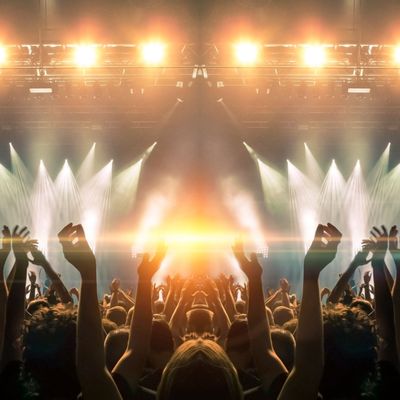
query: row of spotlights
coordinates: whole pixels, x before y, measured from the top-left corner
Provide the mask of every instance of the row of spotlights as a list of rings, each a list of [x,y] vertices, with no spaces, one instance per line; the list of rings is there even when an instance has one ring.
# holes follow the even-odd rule
[[[96,65],[98,57],[98,46],[91,44],[82,44],[74,47],[74,55],[73,57],[75,65],[81,68],[88,68]],[[150,42],[140,45],[141,58],[143,62],[148,65],[158,65],[162,63],[166,54],[166,44],[159,42]],[[7,63],[7,48],[0,45],[0,65],[3,65]]]
[[[246,42],[242,41],[234,44],[234,50],[236,61],[239,65],[248,66],[255,65],[259,58],[261,45],[253,42]],[[164,61],[166,53],[166,45],[161,42],[148,42],[140,45],[142,61],[148,65],[159,65]],[[91,44],[82,44],[74,47],[74,61],[77,66],[83,68],[88,68],[96,65],[98,56],[98,46]],[[324,66],[327,61],[326,47],[322,45],[309,45],[303,47],[303,61],[305,66],[317,68]],[[7,48],[0,45],[0,65],[6,64],[7,60]],[[394,49],[393,60],[400,65],[400,45]]]
[[[251,66],[257,64],[261,51],[261,45],[253,42],[240,42],[234,45],[235,58],[237,63],[244,66]],[[319,68],[324,66],[328,61],[328,56],[326,51],[327,47],[323,45],[311,44],[302,47],[303,53],[303,64],[308,67]],[[393,60],[396,64],[400,64],[400,46],[394,47],[393,56]]]
[[[260,49],[260,45],[250,42],[240,42],[234,45],[236,61],[240,64],[249,66],[256,64],[259,57]],[[326,62],[326,56],[325,47],[321,45],[310,45],[304,47],[303,54],[303,60],[305,65],[309,67],[322,67]],[[399,62],[400,60],[400,49],[399,51]]]

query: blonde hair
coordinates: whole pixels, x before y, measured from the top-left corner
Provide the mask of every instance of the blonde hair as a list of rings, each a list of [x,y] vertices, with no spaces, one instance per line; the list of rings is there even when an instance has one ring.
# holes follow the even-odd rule
[[[209,400],[219,399],[234,400],[243,400],[243,394],[236,370],[234,366],[224,351],[216,342],[207,339],[197,338],[185,342],[177,349],[164,369],[157,394],[157,400],[203,399],[206,398]]]

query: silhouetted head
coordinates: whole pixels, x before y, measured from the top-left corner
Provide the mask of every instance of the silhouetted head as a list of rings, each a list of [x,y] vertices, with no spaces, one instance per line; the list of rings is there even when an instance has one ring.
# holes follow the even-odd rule
[[[76,310],[66,309],[62,306],[57,306],[50,308],[39,308],[26,323],[23,338],[23,357],[26,369],[38,384],[40,389],[40,398],[75,398],[80,391],[80,387],[76,372],[75,362],[76,344],[76,326],[77,314]]]
[[[320,391],[324,399],[343,398],[348,398],[360,392],[361,386],[375,369],[377,354],[376,350],[377,340],[372,322],[365,312],[356,308],[350,308],[342,305],[338,305],[334,307],[327,307],[324,311],[323,315],[324,319],[324,335],[325,363],[323,376],[320,386]]]
[[[196,308],[187,312],[186,317],[187,315],[187,325],[186,332],[189,334],[194,333],[200,336],[206,333],[213,334],[213,312],[207,309],[201,308]]]
[[[47,300],[43,299],[37,299],[30,301],[27,307],[26,311],[30,314],[32,314],[38,310],[44,307],[47,308],[50,306]]]
[[[236,370],[226,354],[218,344],[210,340],[197,339],[184,342],[176,351],[164,369],[157,395],[157,400],[223,400],[243,400],[243,394]]]
[[[113,322],[119,326],[125,325],[126,320],[127,316],[127,313],[124,307],[120,306],[114,306],[107,310],[106,317],[108,319]]]
[[[360,309],[366,313],[368,315],[370,315],[374,313],[374,309],[372,305],[369,301],[366,300],[361,298],[356,298],[358,299],[353,300],[350,306],[351,308],[355,307]]]
[[[158,300],[154,302],[154,313],[157,314],[161,314],[163,313],[165,304],[164,303],[162,300]]]
[[[109,371],[113,371],[112,370],[126,350],[129,336],[129,329],[125,328],[120,329],[112,330],[107,336],[104,343],[105,351],[106,365]]]
[[[235,304],[236,309],[237,313],[241,314],[245,314],[246,312],[246,303],[242,300],[238,300]]]
[[[148,362],[149,366],[155,369],[163,369],[171,357],[174,351],[174,344],[171,331],[167,322],[163,320],[153,320],[152,325],[151,335],[150,342],[150,352],[148,358]]]
[[[253,366],[252,355],[250,349],[250,345],[248,329],[248,324],[246,320],[235,320],[230,326],[226,341],[226,352],[233,363],[235,368],[245,370]]]
[[[273,312],[273,317],[276,325],[283,326],[285,322],[289,321],[294,318],[294,315],[293,310],[287,307],[283,306],[278,306],[280,307],[275,308]]]
[[[284,329],[276,328],[271,329],[271,336],[273,344],[274,349],[278,356],[289,371],[293,368],[295,351],[295,347],[296,345],[294,337],[290,332]]]

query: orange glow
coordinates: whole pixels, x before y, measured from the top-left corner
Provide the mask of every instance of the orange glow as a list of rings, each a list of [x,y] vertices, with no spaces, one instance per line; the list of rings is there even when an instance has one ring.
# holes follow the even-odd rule
[[[95,45],[86,44],[82,44],[75,47],[74,60],[76,65],[82,68],[84,68],[91,67],[95,65],[97,60],[97,50]]]
[[[6,61],[7,57],[7,53],[5,47],[0,45],[0,65],[4,64]]]
[[[394,52],[394,60],[396,64],[400,64],[400,45],[399,45],[395,47]]]
[[[256,63],[258,58],[259,52],[259,45],[255,43],[242,41],[234,45],[235,51],[235,56],[237,61],[242,65],[251,65]]]
[[[222,226],[214,225],[211,221],[207,221],[198,219],[190,219],[192,220],[183,221],[172,226],[157,228],[148,233],[146,242],[152,247],[158,242],[163,241],[166,243],[169,252],[176,253],[190,253],[207,252],[224,251],[229,250],[234,242],[238,237],[239,233],[229,230]],[[140,233],[136,236],[140,241]]]
[[[326,63],[326,54],[324,46],[320,45],[309,45],[304,48],[304,61],[307,66],[316,68],[321,67]]]
[[[144,43],[141,47],[142,57],[144,62],[149,65],[159,65],[164,61],[166,52],[166,44],[159,42],[150,42]]]

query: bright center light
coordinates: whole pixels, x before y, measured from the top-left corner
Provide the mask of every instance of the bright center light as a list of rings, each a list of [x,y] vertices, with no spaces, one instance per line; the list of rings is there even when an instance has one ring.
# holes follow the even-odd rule
[[[164,60],[165,56],[165,44],[164,44],[160,42],[150,42],[142,45],[142,55],[143,61],[147,64],[154,65],[159,64]]]
[[[4,64],[6,60],[6,51],[5,47],[1,46],[0,47],[0,65]]]
[[[249,42],[240,42],[235,45],[235,52],[236,60],[241,64],[245,65],[254,64],[257,60],[259,51],[259,47],[257,44]]]
[[[97,56],[97,51],[96,46],[92,45],[84,44],[86,45],[80,45],[76,46],[75,51],[74,60],[77,66],[82,67],[80,68],[90,67],[94,66],[96,64]]]
[[[325,49],[323,46],[319,45],[309,45],[311,46],[306,46],[304,49],[304,61],[307,66],[312,67],[319,67],[323,66],[326,62],[326,56]]]
[[[396,46],[394,50],[394,59],[395,63],[400,64],[400,45],[398,46]]]

